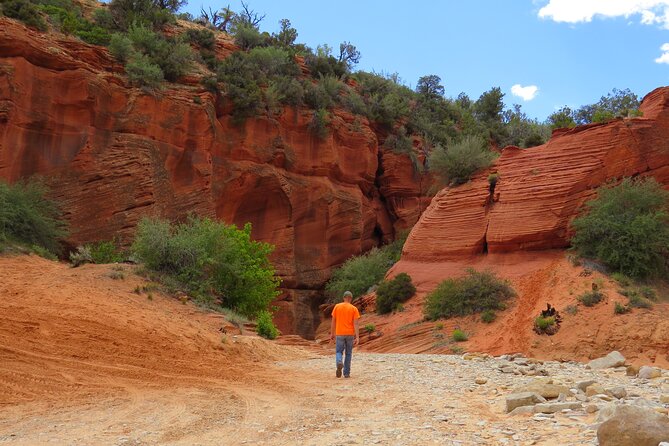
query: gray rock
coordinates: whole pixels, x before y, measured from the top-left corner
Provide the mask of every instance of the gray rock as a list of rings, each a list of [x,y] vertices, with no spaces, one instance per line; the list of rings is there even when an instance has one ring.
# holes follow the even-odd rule
[[[642,366],[639,370],[638,375],[639,378],[648,379],[658,378],[662,376],[662,373],[660,369],[655,367],[646,366]]]
[[[625,357],[621,353],[617,351],[613,351],[604,357],[593,360],[589,362],[587,366],[592,369],[601,369],[612,368],[621,366],[625,364]]]
[[[577,388],[582,391],[585,392],[586,388],[594,384],[596,384],[596,381],[594,380],[586,380],[588,381],[584,381],[577,383]]]
[[[523,392],[511,394],[506,397],[506,412],[508,413],[514,410],[515,408],[523,406],[533,406],[534,404],[547,402],[544,398],[537,394],[532,392]]]
[[[597,430],[597,436],[600,446],[655,446],[664,441],[669,441],[669,418],[665,416],[661,415],[650,409],[627,405],[621,405],[615,411],[613,417],[603,423]]]
[[[563,410],[571,410],[578,409],[582,408],[582,403],[578,402],[556,402],[552,403],[542,403],[534,405],[534,413],[545,413],[547,414],[560,412]]]
[[[621,399],[626,397],[627,396],[627,392],[625,388],[621,386],[607,390],[607,394],[608,394],[618,399]]]

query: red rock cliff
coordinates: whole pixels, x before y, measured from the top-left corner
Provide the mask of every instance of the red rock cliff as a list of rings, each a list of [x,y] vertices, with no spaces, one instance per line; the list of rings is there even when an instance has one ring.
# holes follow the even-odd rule
[[[69,220],[72,244],[121,236],[128,240],[140,218],[148,214],[178,219],[192,212],[238,224],[253,223],[253,237],[277,245],[273,258],[286,290],[280,301],[279,328],[310,337],[318,321],[318,290],[329,276],[332,267],[414,223],[425,204],[425,186],[408,158],[379,150],[377,136],[365,122],[353,126],[354,118],[341,110],[333,115],[330,136],[322,142],[309,132],[310,111],[288,109],[278,118],[260,117],[248,120],[242,128],[233,125],[224,105],[198,87],[171,84],[155,95],[129,87],[107,50],[64,37],[35,32],[11,20],[0,18],[0,177],[12,181],[35,174],[46,175]],[[219,42],[220,53],[229,53],[230,45]]]
[[[445,188],[436,195],[409,236],[402,255],[403,260],[428,262],[458,258],[466,255],[559,248],[569,246],[569,224],[585,201],[592,198],[595,188],[613,179],[638,175],[651,175],[665,185],[669,185],[669,88],[658,88],[646,96],[641,104],[642,118],[619,119],[606,123],[588,125],[569,130],[556,131],[548,143],[531,149],[505,148],[496,163],[491,169],[476,176],[470,183],[454,188]],[[487,177],[490,172],[497,172],[500,178],[493,192],[490,192]]]

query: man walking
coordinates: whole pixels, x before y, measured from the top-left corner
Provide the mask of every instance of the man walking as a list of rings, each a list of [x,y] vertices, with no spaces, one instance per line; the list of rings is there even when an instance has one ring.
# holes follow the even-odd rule
[[[332,320],[330,334],[330,340],[336,338],[336,377],[341,377],[343,367],[343,373],[345,378],[350,378],[350,373],[352,352],[353,346],[359,343],[359,327],[358,320],[360,316],[358,309],[351,303],[353,297],[351,291],[346,291],[343,296],[344,302],[336,304],[332,312]],[[342,363],[342,356],[345,351],[345,358]]]

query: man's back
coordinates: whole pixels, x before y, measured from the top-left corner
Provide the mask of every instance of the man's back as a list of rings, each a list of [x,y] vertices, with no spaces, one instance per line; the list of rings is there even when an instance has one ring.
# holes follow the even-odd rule
[[[335,334],[338,336],[355,335],[354,321],[360,317],[357,307],[347,302],[343,302],[336,305],[331,313],[336,322]]]

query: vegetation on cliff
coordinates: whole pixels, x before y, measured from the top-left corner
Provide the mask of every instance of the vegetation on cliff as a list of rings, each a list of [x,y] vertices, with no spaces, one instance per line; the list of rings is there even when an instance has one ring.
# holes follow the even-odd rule
[[[598,259],[613,270],[634,278],[645,278],[666,273],[669,260],[669,194],[654,178],[645,178],[633,179],[627,178],[616,185],[608,185],[598,188],[598,197],[586,203],[586,212],[571,222],[575,233],[571,243],[580,255]]]

